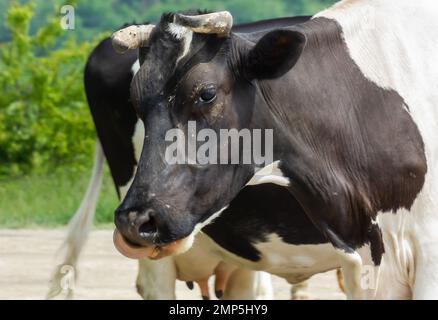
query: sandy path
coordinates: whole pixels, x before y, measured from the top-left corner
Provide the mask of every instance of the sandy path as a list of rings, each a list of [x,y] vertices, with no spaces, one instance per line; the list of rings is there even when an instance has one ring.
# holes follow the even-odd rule
[[[54,266],[54,254],[64,238],[65,229],[44,230],[0,230],[0,299],[44,299],[48,286],[48,280]],[[79,264],[79,277],[75,286],[76,290],[75,299],[139,299],[134,286],[137,268],[136,262],[123,257],[115,251],[112,242],[112,230],[97,230],[92,232]],[[319,299],[345,299],[344,295],[338,289],[334,272],[329,272],[312,277],[310,284],[310,291],[313,297]],[[276,299],[288,299],[290,286],[284,280],[274,277],[274,290]],[[178,281],[177,286],[177,297],[181,299],[200,299],[199,293],[197,288],[191,291],[186,287],[185,283]]]

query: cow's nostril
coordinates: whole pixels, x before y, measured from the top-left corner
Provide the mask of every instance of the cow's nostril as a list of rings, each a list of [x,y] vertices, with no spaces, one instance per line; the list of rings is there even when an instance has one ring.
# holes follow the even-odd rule
[[[139,232],[140,236],[146,236],[152,234],[150,233],[155,233],[157,232],[157,228],[155,220],[153,216],[149,216],[149,220],[145,222],[142,223],[139,228]]]
[[[152,209],[148,209],[142,215],[138,222],[139,222],[138,233],[139,233],[141,237],[146,238],[144,237],[149,237],[152,233],[156,233],[157,231],[156,221],[154,215],[155,217],[155,213]]]

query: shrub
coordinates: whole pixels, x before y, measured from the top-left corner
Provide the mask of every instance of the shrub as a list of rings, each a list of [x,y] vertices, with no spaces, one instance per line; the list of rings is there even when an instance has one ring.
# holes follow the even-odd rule
[[[11,34],[11,41],[0,46],[0,175],[27,173],[31,171],[48,171],[55,166],[67,165],[73,168],[84,166],[90,157],[95,141],[95,132],[86,102],[83,86],[83,69],[87,56],[98,41],[78,44],[74,37],[74,32],[62,29],[59,22],[60,18],[57,13],[32,35],[29,31],[30,22],[34,14],[35,5],[31,3],[24,4],[12,3],[7,12],[6,26]]]

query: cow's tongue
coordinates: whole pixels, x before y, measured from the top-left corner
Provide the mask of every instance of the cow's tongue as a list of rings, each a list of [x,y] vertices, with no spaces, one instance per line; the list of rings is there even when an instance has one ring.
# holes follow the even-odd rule
[[[149,258],[154,259],[160,254],[161,248],[157,246],[142,247],[133,245],[126,241],[120,232],[116,228],[113,235],[113,241],[116,248],[121,254],[129,258],[134,259],[142,259]]]
[[[142,247],[134,245],[128,242],[117,229],[115,229],[113,237],[114,244],[117,250],[123,255],[129,258],[134,259],[143,259],[147,258],[152,259],[160,259],[170,255],[179,254],[184,252],[188,250],[192,245],[194,240],[194,236],[192,235],[182,239],[174,241],[163,246],[154,246]]]

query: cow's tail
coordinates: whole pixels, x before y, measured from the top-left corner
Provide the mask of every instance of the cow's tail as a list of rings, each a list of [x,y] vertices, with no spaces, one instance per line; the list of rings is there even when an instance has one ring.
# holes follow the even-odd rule
[[[55,297],[64,291],[67,299],[72,298],[74,287],[74,281],[77,275],[76,268],[77,261],[81,251],[86,241],[92,225],[96,209],[97,202],[102,182],[104,157],[102,148],[98,140],[96,144],[95,158],[91,180],[89,182],[87,190],[78,209],[70,221],[66,238],[58,252],[63,254],[64,258],[62,263],[57,266],[51,278],[49,286],[49,291],[47,295],[48,299]]]

